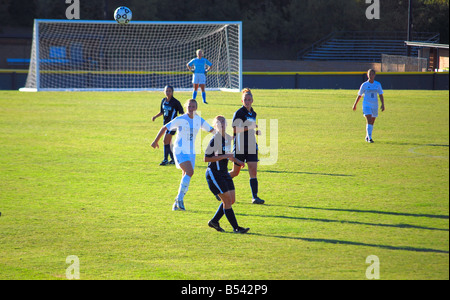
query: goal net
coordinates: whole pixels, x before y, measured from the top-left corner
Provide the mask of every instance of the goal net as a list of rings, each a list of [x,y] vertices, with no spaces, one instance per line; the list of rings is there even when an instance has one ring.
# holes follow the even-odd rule
[[[242,22],[146,22],[136,21],[122,26],[113,21],[47,20],[35,20],[30,65],[26,86],[22,91],[121,91],[160,90],[167,85],[173,86],[178,90],[192,90],[192,74],[185,65],[196,56],[196,50],[203,49],[204,55],[213,65],[207,76],[206,88],[210,90],[226,90],[237,91],[242,88]]]

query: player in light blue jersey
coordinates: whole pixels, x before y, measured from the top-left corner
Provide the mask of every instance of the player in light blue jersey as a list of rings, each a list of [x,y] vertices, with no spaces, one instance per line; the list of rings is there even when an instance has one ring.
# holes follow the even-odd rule
[[[212,63],[205,58],[203,58],[203,50],[199,49],[196,53],[197,53],[197,57],[188,62],[187,67],[190,71],[194,73],[192,82],[193,84],[194,90],[192,98],[196,99],[198,87],[200,87],[202,91],[202,95],[203,103],[207,104],[206,99],[205,87],[206,81],[206,73],[212,68]]]
[[[375,81],[376,72],[374,70],[370,69],[367,74],[368,80],[361,85],[358,95],[355,102],[353,106],[353,110],[355,111],[358,103],[364,94],[363,107],[363,113],[366,119],[366,136],[365,140],[370,143],[373,143],[372,134],[374,126],[375,121],[378,116],[378,95],[381,102],[381,110],[383,113],[385,109],[383,92],[381,84],[377,81]]]

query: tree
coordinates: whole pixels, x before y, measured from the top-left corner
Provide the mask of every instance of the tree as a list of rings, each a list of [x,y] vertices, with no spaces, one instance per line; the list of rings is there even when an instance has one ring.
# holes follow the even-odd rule
[[[406,32],[408,23],[408,0],[397,0],[381,1],[381,20],[367,20],[365,14],[368,5],[365,0],[200,0],[80,0],[81,8],[81,19],[104,19],[106,9],[106,19],[112,19],[115,8],[123,4],[133,9],[133,20],[174,21],[243,21],[243,37],[245,52],[250,54],[260,52],[262,56],[266,56],[267,49],[275,54],[271,58],[283,57],[295,58],[295,53],[334,31],[399,31]],[[26,0],[28,4],[24,6],[23,1],[0,0],[0,16],[6,25],[32,27],[33,18],[49,18],[64,19],[67,6],[64,0]],[[414,0],[413,30],[418,31],[441,32],[441,42],[449,43],[449,0]]]

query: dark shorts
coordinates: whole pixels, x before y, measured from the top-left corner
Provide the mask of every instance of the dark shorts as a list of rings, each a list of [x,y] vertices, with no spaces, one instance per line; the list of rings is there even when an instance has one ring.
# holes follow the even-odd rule
[[[259,162],[258,156],[258,152],[255,153],[257,154],[234,154],[234,157],[246,163],[251,162]],[[237,164],[235,163],[235,165],[239,165]]]
[[[172,131],[167,130],[166,133],[167,134],[172,135],[172,136],[176,134],[176,130]]]
[[[227,192],[230,191],[235,190],[235,187],[232,179],[228,172],[221,172],[213,171],[209,168],[207,168],[206,173],[206,179],[208,183],[208,185],[211,191],[214,195],[222,194]]]

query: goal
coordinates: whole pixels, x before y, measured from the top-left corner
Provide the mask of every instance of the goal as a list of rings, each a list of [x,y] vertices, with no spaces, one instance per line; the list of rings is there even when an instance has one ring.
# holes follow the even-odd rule
[[[59,20],[43,20],[37,19],[34,24],[33,38],[29,72],[25,87],[21,91],[143,91],[160,90],[167,85],[171,85],[177,90],[192,90],[192,74],[185,65],[196,56],[196,50],[203,49],[204,56],[214,65],[207,75],[206,89],[211,90],[221,90],[238,91],[242,89],[242,22],[156,22],[134,21],[126,25],[121,25],[113,21]]]

